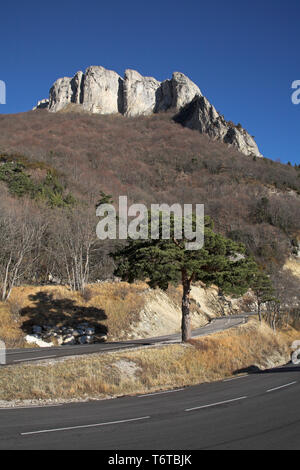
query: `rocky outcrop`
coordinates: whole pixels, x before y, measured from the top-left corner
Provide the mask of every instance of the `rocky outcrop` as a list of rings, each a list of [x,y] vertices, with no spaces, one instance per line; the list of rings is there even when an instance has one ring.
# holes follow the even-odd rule
[[[226,121],[222,115],[220,115],[204,96],[196,96],[193,100],[181,109],[177,115],[173,118],[175,122],[179,123],[188,128],[197,130],[202,133],[207,134],[213,139],[221,140],[225,143],[231,145],[236,148],[242,153],[246,155],[251,155],[257,157],[261,157],[261,155],[253,137],[239,124],[237,126],[230,122]]]
[[[65,77],[56,81],[50,91],[49,105],[48,109],[52,112],[57,112],[63,109],[69,104],[74,103],[82,106],[85,111],[100,114],[111,114],[120,112],[121,107],[120,100],[119,91],[122,86],[122,79],[116,72],[107,70],[103,67],[97,66],[90,66],[84,74],[80,71],[72,78]]]
[[[202,96],[200,89],[187,77],[183,74],[179,72],[174,72],[172,79],[172,108],[179,109],[192,101],[196,95],[198,96]]]
[[[75,74],[75,75],[72,80],[71,78],[72,98],[72,102],[76,104],[82,104],[83,100],[83,81],[84,73],[80,71]]]
[[[115,72],[100,66],[91,66],[84,72],[78,71],[73,78],[64,77],[57,80],[51,88],[49,100],[40,101],[35,109],[47,109],[51,112],[57,112],[74,105],[70,109],[76,109],[97,114],[122,114],[128,117],[143,115],[149,115],[163,111],[174,110],[175,114],[174,121],[186,127],[197,130],[236,148],[246,155],[261,156],[254,139],[241,125],[236,125],[225,120],[202,94],[200,89],[190,79],[180,72],[174,72],[171,79],[160,82],[151,77],[144,77],[135,70],[127,69],[123,79]]]
[[[147,115],[161,111],[166,111],[170,109],[178,110],[183,106],[191,102],[196,95],[202,96],[200,89],[187,77],[183,74],[178,72],[174,73],[171,80],[167,80],[161,83],[152,77],[144,77],[134,70],[126,70],[124,80],[124,113],[126,116]]]
[[[49,111],[56,112],[61,110],[66,107],[69,103],[73,102],[73,96],[74,92],[71,85],[72,79],[68,77],[64,77],[57,80],[54,84],[50,90],[49,95]]]
[[[123,102],[123,112],[125,116],[149,115],[155,113],[156,103],[156,95],[161,83],[152,77],[144,77],[134,70],[128,70],[125,71],[124,81]]]
[[[179,72],[174,72],[171,80],[167,80],[162,82],[156,94],[156,103],[155,112],[164,111],[171,109],[178,110],[182,107],[191,102],[195,96],[202,96],[200,89],[187,77],[183,74]]]
[[[200,89],[184,74],[177,72],[173,74],[172,79],[161,82],[152,77],[144,77],[135,70],[127,69],[123,79],[115,72],[100,66],[91,66],[84,73],[79,70],[73,78],[67,77],[61,78],[56,81],[50,90],[49,100],[41,102],[33,109],[46,108],[52,112],[57,112],[62,110],[70,104],[78,104],[86,111],[97,114],[109,114],[120,113],[126,116],[149,115],[156,112],[172,109],[178,110],[191,101],[197,95],[202,96]]]
[[[42,109],[48,109],[49,107],[49,99],[44,99],[39,101],[38,101],[37,105],[33,108],[33,110]]]
[[[120,112],[122,108],[122,98],[120,95],[120,90],[122,89],[123,81],[117,73],[113,71],[107,70],[103,67],[92,66],[87,69],[82,79],[82,104],[84,109],[93,113],[102,114],[112,114]]]

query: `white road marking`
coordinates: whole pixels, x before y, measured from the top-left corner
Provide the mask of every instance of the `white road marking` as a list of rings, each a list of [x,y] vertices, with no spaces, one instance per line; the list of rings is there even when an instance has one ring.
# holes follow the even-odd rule
[[[14,411],[28,409],[33,410],[31,409],[40,408],[46,408],[59,407],[63,405],[61,404],[57,404],[53,405],[35,405],[24,407],[17,407],[19,406],[13,407],[8,407],[0,408],[0,411]]]
[[[244,400],[248,398],[248,397],[244,396],[246,397],[241,397],[234,399],[225,401],[212,404],[202,406],[191,408],[184,410],[187,412],[195,410],[208,408],[225,404],[232,403],[238,401]]]
[[[142,417],[124,420],[115,421],[89,425],[76,426],[72,427],[61,428],[45,430],[22,433],[21,432],[21,436],[31,435],[38,434],[56,432],[72,430],[90,428],[99,427],[109,425],[118,424],[137,421],[141,420],[150,419],[150,416],[144,416],[146,417]]]
[[[173,393],[178,392],[184,390],[184,388],[180,388],[182,389],[170,390],[159,392],[150,393],[148,394],[138,395],[137,398],[147,397],[150,396],[154,396],[164,394]]]
[[[297,384],[297,382],[296,381],[291,383],[278,387],[268,390],[267,391],[266,393],[268,393],[279,390],[285,388],[286,388],[295,384]]]
[[[19,362],[32,361],[36,360],[45,359],[56,357],[58,356],[55,355],[48,355],[50,356],[46,356],[31,358],[27,358],[19,360],[15,360],[12,362]]]
[[[248,374],[241,376],[228,379],[224,380],[223,382],[228,382],[237,380],[242,379],[248,377]]]

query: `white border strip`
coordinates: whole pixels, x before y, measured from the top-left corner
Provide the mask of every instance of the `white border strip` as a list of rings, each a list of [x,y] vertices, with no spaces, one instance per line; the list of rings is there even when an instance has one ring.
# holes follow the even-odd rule
[[[245,397],[241,397],[234,399],[225,401],[212,404],[202,406],[193,408],[186,409],[185,411],[187,412],[195,410],[208,408],[218,406],[220,405],[232,403],[238,401],[244,400],[248,398],[246,395]]]
[[[76,426],[72,427],[60,428],[47,430],[35,431],[31,432],[21,433],[21,436],[31,435],[38,434],[56,432],[72,430],[80,429],[84,429],[98,427],[108,425],[125,423],[148,419],[151,417],[149,416],[145,416],[145,417],[123,420],[102,423],[89,425]]]
[[[138,395],[137,398],[141,398],[146,397],[160,395],[164,394],[173,393],[185,390],[184,388],[179,388],[181,389],[170,390],[158,392],[149,393],[149,394]]]
[[[26,358],[19,360],[15,360],[13,361],[14,363],[25,362],[39,360],[53,358],[58,356],[54,355],[50,355],[48,356],[37,357],[31,358]]]
[[[278,387],[268,390],[267,391],[266,393],[268,393],[282,389],[289,387],[293,385],[297,384],[297,381],[291,383]]]

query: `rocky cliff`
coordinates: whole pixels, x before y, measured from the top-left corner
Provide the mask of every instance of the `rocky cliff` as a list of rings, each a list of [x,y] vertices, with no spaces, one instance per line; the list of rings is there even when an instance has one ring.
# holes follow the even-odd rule
[[[233,146],[246,155],[261,156],[253,137],[240,125],[235,125],[231,122],[226,121],[216,110],[203,95],[197,85],[182,73],[175,72],[170,80],[160,82],[152,77],[144,77],[134,70],[127,69],[123,79],[115,72],[100,66],[91,66],[84,72],[78,71],[73,78],[66,77],[58,79],[50,90],[49,99],[40,101],[34,109],[47,109],[51,112],[57,112],[65,109],[70,105],[74,105],[83,111],[98,114],[121,114],[128,117],[143,115],[150,115],[154,113],[170,110],[174,110],[174,120],[184,126],[209,135],[213,139],[221,140],[226,144]]]
[[[240,124],[236,125],[234,123],[226,121],[222,115],[220,115],[204,96],[200,96],[196,95],[192,101],[183,107],[181,109],[174,117],[174,121],[179,123],[186,127],[200,131],[202,133],[208,134],[211,138],[221,140],[225,143],[238,148],[240,152],[248,155],[252,155],[257,157],[261,157],[258,147],[254,139]]]

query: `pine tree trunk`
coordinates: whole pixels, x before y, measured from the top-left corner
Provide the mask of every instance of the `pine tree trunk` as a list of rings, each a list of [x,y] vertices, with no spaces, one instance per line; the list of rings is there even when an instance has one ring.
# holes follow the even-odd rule
[[[258,311],[259,321],[262,322],[261,306],[261,305],[260,301],[258,301]]]
[[[183,280],[182,282],[183,286],[182,309],[182,342],[188,342],[191,338],[191,331],[190,308],[190,282],[185,274],[183,274]]]

